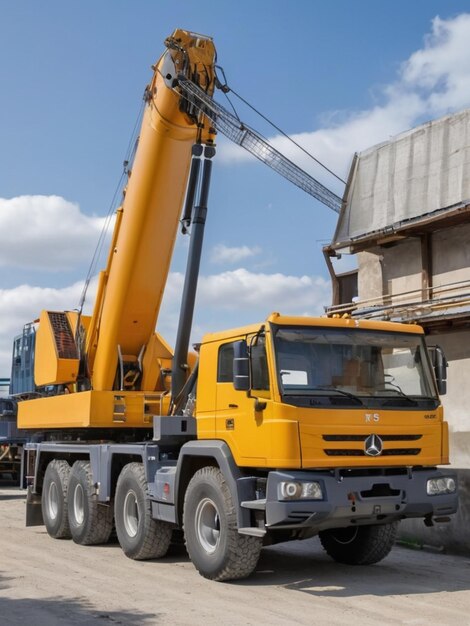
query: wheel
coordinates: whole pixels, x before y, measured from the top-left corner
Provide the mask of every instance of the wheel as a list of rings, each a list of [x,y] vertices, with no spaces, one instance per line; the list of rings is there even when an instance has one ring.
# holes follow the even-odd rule
[[[54,538],[59,539],[68,539],[71,537],[68,519],[67,504],[67,499],[70,471],[70,467],[66,461],[55,459],[49,463],[46,469],[42,490],[41,505],[43,520],[49,535]]]
[[[135,560],[142,560],[158,558],[165,556],[170,545],[172,534],[172,528],[170,523],[152,519],[151,503],[147,496],[147,482],[143,465],[135,462],[126,465],[121,472],[117,482],[115,498],[115,523],[118,540],[126,556]]]
[[[325,530],[319,533],[321,544],[328,554],[337,562],[354,565],[367,565],[379,562],[387,556],[393,547],[397,534],[398,522],[381,525],[353,526],[345,528]]]
[[[76,461],[72,467],[69,480],[68,499],[68,515],[71,534],[74,542],[81,545],[94,545],[107,543],[113,526],[112,507],[99,503],[94,493],[93,478],[90,463],[86,461]]]
[[[249,576],[257,565],[262,545],[262,538],[240,535],[237,530],[237,517],[230,490],[221,471],[216,467],[205,467],[194,474],[189,484],[185,495],[183,515],[184,533],[187,551],[193,563],[200,574],[209,579],[219,581],[239,579]]]

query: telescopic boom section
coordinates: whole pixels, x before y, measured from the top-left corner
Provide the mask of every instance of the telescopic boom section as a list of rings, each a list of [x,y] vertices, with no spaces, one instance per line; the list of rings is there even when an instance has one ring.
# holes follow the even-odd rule
[[[156,65],[153,77],[146,91],[146,106],[135,158],[124,195],[124,202],[119,210],[106,270],[101,274],[97,298],[88,335],[86,350],[92,385],[95,390],[112,390],[120,359],[129,362],[139,362],[153,336],[168,275],[188,178],[192,146],[196,142],[213,143],[215,132],[209,120],[198,110],[191,107],[174,86],[174,78],[181,73],[189,78],[211,97],[215,81],[215,50],[212,39],[177,29],[166,41],[167,50]]]

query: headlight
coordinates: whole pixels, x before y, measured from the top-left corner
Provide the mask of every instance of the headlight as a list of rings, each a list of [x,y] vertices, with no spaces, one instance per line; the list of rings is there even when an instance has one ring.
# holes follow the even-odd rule
[[[456,484],[454,478],[446,477],[441,477],[427,480],[427,495],[433,495],[450,494],[456,492]]]
[[[279,500],[286,500],[314,499],[319,500],[323,498],[321,486],[319,482],[308,482],[286,481],[279,484]]]

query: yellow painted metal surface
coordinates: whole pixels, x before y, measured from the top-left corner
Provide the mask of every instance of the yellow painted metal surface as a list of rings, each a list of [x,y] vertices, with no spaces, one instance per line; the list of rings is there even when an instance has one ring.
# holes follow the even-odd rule
[[[266,400],[266,408],[256,412],[255,405],[255,399],[247,396],[246,392],[234,391],[231,383],[218,383],[215,438],[223,440],[228,444],[238,466],[297,468],[301,468],[301,451],[298,421],[289,418],[289,407],[283,406],[281,411],[275,410],[279,407],[270,400]]]
[[[218,383],[214,430],[210,431],[207,427],[209,420],[205,419],[206,429],[198,432],[199,438],[214,438],[224,440],[229,445],[238,466],[295,468],[366,467],[421,465],[437,465],[449,463],[445,433],[448,425],[438,416],[431,424],[425,416],[430,412],[420,411],[373,410],[380,416],[380,423],[366,424],[367,410],[347,409],[303,409],[267,400],[265,411],[255,412],[255,399],[248,397],[245,392],[235,391],[230,383]],[[361,455],[348,457],[347,451],[363,451],[365,440],[372,433],[384,438],[384,452],[393,449],[419,449],[420,453],[411,455],[401,454],[373,457]],[[324,441],[324,436],[359,436],[358,441]],[[344,451],[340,456],[329,456],[326,450]],[[399,439],[405,436],[420,437],[409,441]],[[397,440],[388,441],[387,436],[398,436]]]
[[[442,429],[441,452],[441,459],[440,464],[450,464],[449,447],[449,429],[447,421],[442,421]]]
[[[100,274],[96,301],[91,319],[82,317],[86,331],[86,363],[93,390],[89,392],[78,391],[74,382],[78,376],[79,359],[62,359],[57,353],[58,332],[52,333],[47,313],[41,315],[36,342],[36,385],[66,384],[67,394],[28,401],[21,404],[19,420],[23,428],[136,427],[148,425],[150,414],[167,414],[169,406],[167,394],[171,380],[166,372],[171,368],[172,349],[154,331],[166,282],[185,194],[193,144],[197,142],[213,144],[215,136],[213,125],[196,109],[183,111],[184,98],[166,78],[170,70],[175,78],[181,71],[211,96],[214,91],[216,52],[211,38],[178,29],[165,41],[167,50],[154,67],[154,74],[146,90],[146,104],[135,157],[131,167],[122,205],[118,210],[106,268]],[[120,350],[124,364],[130,363],[134,369],[123,379],[130,389],[142,366],[141,392],[114,392]],[[72,318],[66,313],[73,330],[68,337],[75,336],[78,316]],[[194,367],[194,356],[188,355],[189,366]]]
[[[51,316],[56,312],[42,311],[39,320],[39,327],[36,333],[35,348],[34,377],[37,386],[73,383],[77,380],[79,365],[79,358],[63,358],[60,351],[61,347],[62,333],[54,333],[51,323]],[[61,313],[57,313],[69,324],[69,334],[73,336],[73,331],[68,318]]]
[[[302,454],[302,468],[321,467],[353,467],[364,466],[371,467],[421,465],[438,465],[446,462],[441,453],[442,416],[441,411],[433,411],[436,417],[431,421],[424,416],[430,415],[428,411],[388,410],[376,409],[372,411],[363,408],[342,410],[298,409],[298,415]],[[364,452],[364,440],[371,434],[377,435],[383,439],[383,453],[377,457],[365,456],[349,456],[347,452]],[[355,436],[361,437],[359,441],[329,441],[324,438],[332,435],[348,437]],[[406,454],[399,452],[388,456],[387,451],[413,450],[419,450],[419,454]],[[367,423],[366,419],[371,413],[376,416],[377,422]],[[326,449],[342,454],[338,456],[328,455]],[[403,440],[406,436],[419,437],[419,439]],[[388,437],[397,437],[397,440],[388,440]]]
[[[216,439],[215,421],[216,391],[218,349],[220,344],[216,343],[203,343],[200,349],[200,366],[198,371],[196,412],[197,422],[197,439]]]
[[[99,390],[112,389],[118,361],[118,345],[124,354],[137,359],[141,351],[152,339],[165,286],[185,193],[193,144],[200,135],[202,141],[212,141],[212,136],[207,126],[201,129],[185,114],[180,111],[180,95],[166,85],[162,73],[169,56],[174,64],[188,63],[204,90],[211,94],[214,87],[215,49],[211,39],[179,30],[172,34],[173,40],[185,53],[170,47],[157,64],[153,78],[147,89],[148,98],[136,154],[116,229],[99,299],[96,304],[90,336],[93,342],[88,346],[89,361],[92,365],[92,388]],[[145,383],[154,388],[148,375]]]
[[[262,323],[233,330],[206,335],[201,346],[196,418],[198,439],[221,439],[229,445],[237,465],[248,467],[287,468],[373,467],[419,465],[435,465],[448,463],[447,423],[443,421],[442,407],[429,411],[353,408],[302,408],[282,403],[274,371],[274,357],[268,324],[265,329],[267,357],[270,373],[271,387],[269,391],[253,391],[249,394],[234,389],[232,382],[217,382],[217,364],[219,347],[225,343],[248,338],[260,330]],[[312,326],[347,327],[422,334],[422,329],[414,325],[395,324],[344,319],[283,317],[273,314],[267,319],[277,324]],[[365,439],[371,434],[384,435],[384,455],[374,457],[363,455]],[[417,454],[397,454],[387,455],[387,451],[398,449],[419,450]],[[255,396],[267,404],[263,411],[255,411]],[[325,441],[324,436],[344,436],[345,441]],[[338,455],[328,455],[327,450],[344,451]],[[408,436],[411,440],[401,440]],[[356,441],[347,439],[357,437]]]
[[[139,392],[126,392],[96,391],[92,390],[78,393],[70,393],[24,401],[18,404],[18,427],[26,429],[85,428],[151,428],[153,414],[164,414],[168,411],[169,399],[167,395],[159,394],[146,394]]]
[[[271,322],[280,325],[309,326],[315,326],[345,329],[350,328],[357,328],[371,330],[394,332],[402,332],[420,334],[424,334],[423,329],[419,325],[380,321],[348,318],[308,317],[290,316],[285,316],[278,313],[273,313],[266,318],[267,323]],[[241,337],[252,333],[256,333],[265,322],[253,324],[237,328],[206,334],[203,339],[203,343],[226,340],[232,337],[238,336]]]

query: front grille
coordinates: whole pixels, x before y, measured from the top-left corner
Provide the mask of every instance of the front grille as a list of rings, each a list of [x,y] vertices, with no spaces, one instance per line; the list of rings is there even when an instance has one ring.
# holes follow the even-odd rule
[[[356,434],[328,434],[323,436],[323,440],[328,441],[337,441],[341,442],[352,441],[359,441],[363,442],[367,438],[367,434],[356,435]],[[416,441],[422,438],[422,435],[408,434],[392,434],[384,435],[378,434],[377,436],[383,441]]]
[[[367,434],[326,434],[322,436],[324,441],[331,442],[360,442],[363,446],[369,435]],[[368,457],[371,455],[366,455],[364,448],[328,448],[324,449],[324,453],[328,456],[355,457]],[[419,434],[377,434],[376,436],[380,438],[383,443],[388,442],[413,442],[422,439],[423,435]],[[386,448],[382,450],[381,454],[376,456],[415,456],[420,454],[422,448],[416,448],[396,447],[394,448]]]
[[[421,452],[421,448],[397,448],[395,449],[389,449],[383,450],[381,456],[416,456]]]
[[[334,456],[363,457],[368,456],[368,458],[372,458],[368,455],[366,455],[364,450],[358,449],[324,449],[325,454],[329,456]],[[379,456],[416,456],[421,452],[421,448],[395,448],[391,449],[384,449]]]
[[[324,449],[324,452],[329,456],[365,456],[365,451],[358,449]]]

